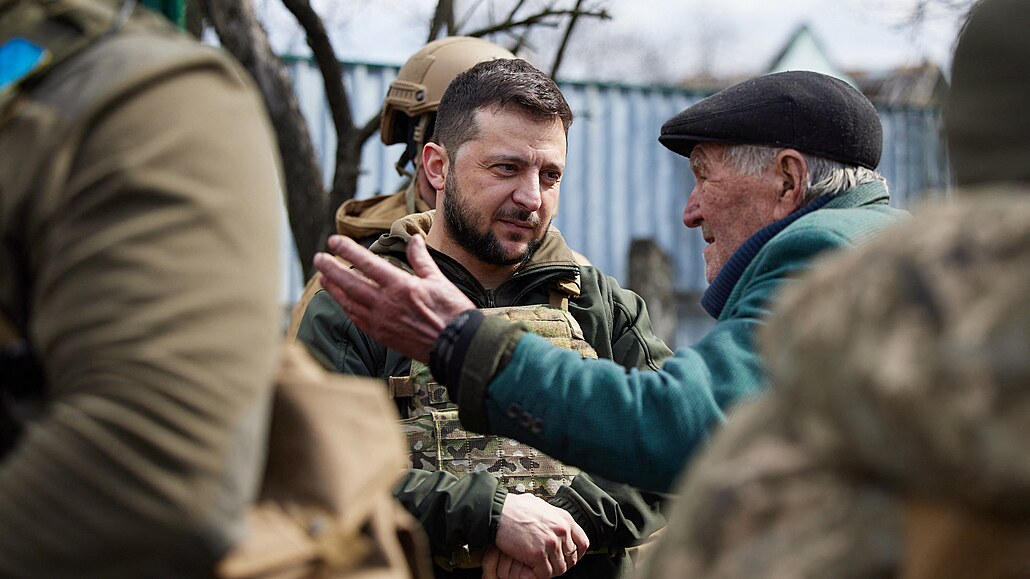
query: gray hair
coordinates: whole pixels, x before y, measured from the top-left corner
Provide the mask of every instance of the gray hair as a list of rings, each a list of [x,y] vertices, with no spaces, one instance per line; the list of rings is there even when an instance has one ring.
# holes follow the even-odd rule
[[[886,188],[886,179],[875,171],[864,167],[849,165],[826,158],[801,152],[808,166],[808,172],[805,183],[804,200],[807,203],[819,196],[832,196],[862,184],[880,181]],[[773,162],[776,156],[784,148],[760,145],[729,145],[725,148],[723,160],[738,172],[750,176],[758,176]]]

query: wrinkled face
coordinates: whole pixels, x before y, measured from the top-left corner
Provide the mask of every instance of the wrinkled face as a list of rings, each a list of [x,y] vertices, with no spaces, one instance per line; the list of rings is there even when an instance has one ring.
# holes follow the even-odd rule
[[[760,229],[776,220],[774,213],[781,182],[776,176],[773,164],[766,168],[759,176],[743,175],[725,162],[723,157],[726,147],[720,144],[703,143],[696,145],[691,154],[691,163],[696,182],[684,210],[683,221],[688,228],[700,227],[704,239],[708,244],[704,251],[706,280],[710,283],[715,278],[732,255],[746,240]]]
[[[515,112],[479,110],[477,114],[479,135],[461,146],[446,176],[442,211],[450,236],[469,253],[485,263],[496,265],[512,265],[527,259],[539,245],[551,221],[558,204],[560,182],[566,158],[566,137],[560,120],[540,123],[529,119]]]

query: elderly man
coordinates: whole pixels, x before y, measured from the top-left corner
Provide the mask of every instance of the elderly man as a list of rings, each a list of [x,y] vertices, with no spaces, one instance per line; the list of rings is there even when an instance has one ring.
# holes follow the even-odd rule
[[[906,579],[1012,578],[1030,576],[1030,464],[1025,447],[1030,418],[1030,301],[1030,162],[1030,120],[1022,112],[1030,95],[1030,39],[1022,26],[1030,17],[1030,5],[1022,0],[984,0],[973,11],[957,44],[944,119],[950,153],[959,187],[958,198],[938,207],[923,207],[917,217],[853,253],[829,261],[785,293],[760,339],[776,389],[771,395],[742,406],[691,468],[662,544],[654,550],[648,578],[719,577],[774,578],[902,577]]]
[[[527,320],[542,334],[582,355],[602,356],[628,368],[656,368],[673,353],[653,334],[643,301],[592,267],[580,266],[558,231],[549,224],[557,208],[572,112],[554,81],[522,59],[498,59],[480,63],[455,77],[439,102],[434,140],[423,147],[421,167],[436,193],[437,211],[402,218],[371,249],[399,267],[408,268],[405,248],[423,238],[434,249],[432,258],[448,279],[461,286],[461,297],[499,318]],[[360,331],[328,293],[319,292],[308,307],[297,337],[325,356],[334,371],[388,379],[408,434],[413,466],[394,494],[424,524],[434,552],[437,577],[517,577],[527,565],[541,579],[567,572],[569,577],[600,578],[619,576],[632,562],[625,552],[664,524],[656,495],[645,495],[626,485],[609,483],[569,468],[534,449],[499,437],[471,437],[459,427],[455,409],[442,387],[433,383],[426,367],[374,341]]]
[[[680,349],[658,372],[629,371],[608,361],[591,361],[558,349],[505,320],[484,317],[436,271],[420,244],[411,244],[409,256],[417,276],[407,275],[376,260],[345,240],[332,238],[330,248],[356,265],[367,277],[356,276],[326,254],[315,258],[327,286],[357,323],[382,342],[420,360],[428,360],[434,376],[449,388],[468,429],[513,437],[598,474],[652,489],[667,490],[692,453],[735,401],[761,392],[767,384],[754,344],[754,332],[767,314],[770,300],[785,280],[807,268],[814,256],[856,244],[894,223],[904,213],[889,207],[885,180],[875,172],[881,149],[881,129],[877,113],[865,97],[845,82],[814,72],[787,72],[759,77],[730,87],[694,105],[665,123],[659,140],[673,151],[690,157],[697,182],[683,214],[686,227],[700,227],[708,245],[704,253],[709,286],[702,304],[719,323],[693,347]]]

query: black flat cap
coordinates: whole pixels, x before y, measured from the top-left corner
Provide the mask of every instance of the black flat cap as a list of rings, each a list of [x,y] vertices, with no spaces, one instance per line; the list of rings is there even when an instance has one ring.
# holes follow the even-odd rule
[[[725,89],[693,105],[670,119],[662,126],[659,141],[672,151],[687,157],[699,142],[764,145],[791,148],[851,165],[875,169],[879,161],[882,148],[882,129],[876,109],[861,92],[840,79],[810,71],[790,71],[757,77]]]

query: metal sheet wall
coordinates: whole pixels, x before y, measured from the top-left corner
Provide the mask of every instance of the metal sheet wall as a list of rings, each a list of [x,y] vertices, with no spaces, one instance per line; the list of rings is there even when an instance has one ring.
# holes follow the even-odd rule
[[[625,283],[630,241],[636,238],[652,238],[675,259],[677,290],[696,293],[706,288],[700,233],[683,227],[680,217],[693,180],[687,160],[668,151],[656,141],[663,122],[705,95],[678,89],[584,83],[559,83],[574,111],[576,119],[570,131],[567,167],[562,183],[560,209],[554,221],[571,246],[585,254],[599,268]],[[880,110],[885,138],[883,158],[879,169],[891,185],[893,204],[905,208],[931,191],[946,191],[951,183],[945,151],[940,140],[941,115],[938,109],[921,110]],[[309,122],[327,182],[331,178],[335,142],[318,70],[307,61],[288,60],[302,109]],[[377,111],[397,68],[362,64],[345,64],[345,83],[352,97],[355,118],[359,124]],[[401,146],[385,147],[376,138],[365,144],[358,198],[395,191],[401,181],[392,165],[401,153]]]

